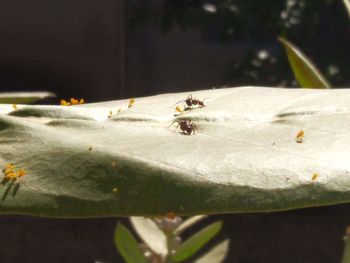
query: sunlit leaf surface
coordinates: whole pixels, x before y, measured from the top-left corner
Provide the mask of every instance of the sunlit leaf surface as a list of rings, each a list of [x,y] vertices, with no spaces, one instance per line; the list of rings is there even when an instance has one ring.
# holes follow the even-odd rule
[[[326,79],[309,58],[304,55],[301,50],[297,48],[297,47],[287,40],[281,37],[280,36],[279,40],[283,45],[286,51],[289,62],[294,73],[295,78],[299,83],[301,87],[306,88],[331,88],[331,86]]]
[[[230,241],[228,239],[223,241],[210,250],[194,262],[195,263],[219,263],[223,262],[228,252],[229,248]]]
[[[205,107],[189,110],[182,114],[175,111],[175,103],[186,98],[190,93],[167,94],[143,98],[136,98],[133,106],[128,108],[129,100],[113,101],[75,106],[33,106],[17,105],[17,110],[13,110],[13,105],[0,105],[0,167],[12,162],[19,169],[25,169],[26,175],[14,183],[3,181],[0,187],[0,213],[23,214],[59,217],[93,217],[141,215],[145,216],[162,215],[171,212],[181,215],[251,212],[262,212],[350,202],[350,91],[345,89],[337,90],[289,89],[246,87],[191,92],[194,98],[205,99]],[[175,123],[169,127],[175,118],[193,120],[199,130],[190,136],[181,134]],[[303,138],[296,138],[302,129]],[[184,108],[183,101],[178,106]]]
[[[152,219],[142,217],[131,217],[130,219],[133,226],[135,230],[143,241],[148,245],[150,249],[159,255],[166,256],[168,253],[167,243],[167,239],[165,235]]]

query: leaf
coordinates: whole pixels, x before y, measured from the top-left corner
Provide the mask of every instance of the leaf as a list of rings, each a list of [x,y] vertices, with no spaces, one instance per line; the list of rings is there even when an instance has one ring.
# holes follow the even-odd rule
[[[346,230],[346,234],[344,238],[344,249],[342,257],[342,259],[341,263],[350,263],[350,241],[349,237],[350,231],[350,227],[348,226]]]
[[[189,218],[180,225],[174,232],[174,234],[179,235],[180,235],[186,230],[191,227],[198,222],[206,218],[208,216],[204,215],[197,215],[199,216],[194,216]]]
[[[175,253],[171,258],[174,262],[181,262],[187,259],[192,256],[201,248],[206,244],[214,237],[215,237],[222,227],[222,221],[211,224],[190,237],[183,243],[178,247]]]
[[[5,93],[0,93],[0,104],[4,104],[8,103],[10,104],[14,103],[15,104],[27,104],[35,102],[39,100],[51,97],[55,97],[56,96],[52,93],[48,92],[9,92]]]
[[[144,257],[142,252],[136,240],[131,233],[123,224],[119,223],[118,224],[115,233],[114,240],[116,247],[127,263],[146,263],[148,262]]]
[[[350,16],[350,0],[343,0],[345,6],[348,12],[349,18]]]
[[[10,105],[0,105],[0,178],[2,169],[8,162],[26,170],[26,175],[21,178],[18,191],[13,187],[6,193],[9,183],[0,185],[0,213],[69,218],[142,215],[147,216],[163,215],[170,211],[182,215],[276,211],[349,202],[350,198],[350,132],[350,89],[331,89],[327,90],[244,87],[159,95],[145,98],[136,98],[133,106],[128,109],[128,100],[115,101],[75,106],[43,106],[19,105],[17,111]],[[205,107],[192,110],[177,116],[175,120],[187,118],[194,121],[198,129],[195,135],[182,135],[174,122],[175,103],[186,98],[190,93],[194,98],[205,99]],[[303,129],[302,143],[296,142],[296,136]],[[112,117],[108,117],[110,111],[114,111]],[[317,172],[317,180],[311,180]]]
[[[168,254],[167,243],[167,239],[165,235],[161,230],[155,223],[154,221],[148,218],[142,217],[131,217],[130,220],[134,228],[140,237],[149,247],[152,250],[156,253],[160,255],[166,256]]]
[[[279,37],[279,40],[283,45],[286,51],[289,62],[294,73],[295,78],[299,83],[301,87],[306,88],[331,88],[331,86],[326,79],[313,63],[310,59],[305,56],[300,49],[299,49],[286,39]]]
[[[195,261],[194,263],[219,263],[223,262],[223,261],[227,255],[229,249],[229,245],[230,243],[229,239],[227,239],[223,241],[210,250],[205,254]]]

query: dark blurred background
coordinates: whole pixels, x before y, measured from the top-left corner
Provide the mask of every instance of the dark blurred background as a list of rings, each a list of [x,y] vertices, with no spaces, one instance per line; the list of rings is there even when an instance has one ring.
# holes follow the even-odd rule
[[[83,0],[0,0],[0,91],[46,90],[55,92],[59,97],[52,102],[58,102],[60,98],[83,97],[89,102],[152,95],[157,93],[187,91],[216,87],[249,85],[293,87],[297,86],[290,69],[285,54],[277,40],[277,36],[283,36],[289,39],[313,60],[334,87],[350,87],[350,25],[348,16],[341,0],[216,0],[137,0]],[[223,219],[226,226],[220,237],[230,237],[232,241],[230,255],[226,262],[240,263],[269,262],[340,262],[343,245],[342,237],[350,218],[349,205],[333,206],[267,214],[252,214],[215,216],[212,220]],[[0,262],[122,262],[113,245],[113,232],[117,218],[78,220],[48,219],[9,215],[0,217]]]

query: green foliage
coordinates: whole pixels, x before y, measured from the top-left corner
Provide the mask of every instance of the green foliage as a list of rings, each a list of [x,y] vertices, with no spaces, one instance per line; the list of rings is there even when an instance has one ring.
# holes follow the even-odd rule
[[[349,15],[350,18],[350,0],[343,0],[345,6]]]
[[[276,36],[281,35],[291,40],[312,59],[324,73],[326,78],[336,87],[347,85],[350,72],[349,53],[345,52],[350,44],[350,40],[348,32],[348,19],[342,1],[328,0],[321,0],[279,1],[271,0],[263,1],[227,0],[211,1],[173,0],[157,1],[152,0],[148,1],[129,1],[128,8],[131,28],[142,28],[150,25],[165,32],[169,32],[178,26],[185,31],[190,28],[200,32],[204,42],[212,43],[217,48],[231,46],[233,50],[239,50],[239,55],[233,57],[222,73],[222,81],[216,85],[238,86],[247,85],[272,86],[296,86],[283,51],[277,46]],[[260,59],[261,53],[268,54],[264,59]]]
[[[172,257],[173,262],[181,262],[187,259],[192,256],[201,248],[214,237],[216,236],[219,231],[220,231],[222,226],[222,222],[217,222],[212,224],[201,230],[189,238],[182,244],[178,247],[176,251]]]
[[[9,92],[7,93],[0,93],[0,104],[27,104],[35,102],[39,100],[56,96],[52,93],[48,92]]]
[[[183,244],[178,229],[184,231],[194,224],[200,221],[199,219],[205,219],[197,216],[190,218],[183,222],[181,218],[177,216],[172,217],[164,216],[166,217],[152,219],[143,217],[131,217],[131,222],[135,230],[141,238],[144,243],[137,247],[142,247],[144,257],[151,262],[164,263],[169,263],[182,262],[187,259],[194,256],[196,252],[200,249],[218,234],[222,226],[222,222],[217,222],[210,225],[190,236]],[[229,240],[224,240],[199,257],[195,262],[198,263],[221,263],[225,258],[229,248]],[[126,244],[119,244],[116,242],[118,250],[126,260],[131,256],[126,252],[134,250],[136,241],[129,232],[122,228],[123,234],[129,236]],[[116,238],[120,236],[119,242],[122,242],[123,238],[122,234],[116,234]],[[129,240],[132,240],[132,245],[129,245]],[[120,227],[119,223],[117,227],[117,232]],[[139,252],[136,253],[139,257]]]
[[[135,230],[143,241],[146,243],[151,250],[160,255],[164,256],[168,254],[167,239],[166,235],[158,226],[152,219],[143,217],[131,217],[130,220]]]
[[[229,248],[230,241],[227,239],[221,242],[202,256],[196,260],[195,261],[194,263],[220,263],[224,260],[227,255]]]
[[[346,233],[346,236],[344,238],[344,249],[341,263],[350,263],[350,241],[349,234],[350,233]],[[349,226],[347,229],[347,232],[349,231]]]
[[[326,79],[312,62],[312,61],[305,56],[299,49],[290,42],[280,36],[279,40],[283,45],[286,51],[288,59],[295,76],[301,87],[306,88],[331,88],[331,86]]]
[[[125,260],[126,263],[146,263],[148,262],[144,257],[140,248],[139,247],[137,242],[130,231],[122,224],[118,223],[115,233],[114,238],[114,240],[116,247]]]

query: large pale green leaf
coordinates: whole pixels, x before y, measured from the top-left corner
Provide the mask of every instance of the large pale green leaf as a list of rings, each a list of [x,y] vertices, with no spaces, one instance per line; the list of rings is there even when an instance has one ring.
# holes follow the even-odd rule
[[[0,104],[13,103],[18,104],[16,103],[26,104],[36,102],[36,101],[50,97],[56,96],[52,93],[48,92],[7,92],[5,93],[0,93]]]
[[[13,110],[12,105],[0,105],[0,167],[12,162],[19,168],[27,169],[27,173],[16,188],[16,183],[9,189],[9,183],[0,186],[0,213],[23,214],[60,217],[95,217],[99,216],[162,215],[172,211],[180,215],[189,215],[218,213],[260,212],[350,202],[350,90],[342,89],[336,90],[290,89],[245,87],[192,92],[192,96],[205,100],[206,107],[194,110],[177,117],[195,120],[198,130],[194,136],[181,135],[175,125],[168,127],[174,120],[174,103],[187,97],[189,93],[168,94],[136,99],[134,107],[128,108],[128,100],[106,102],[67,107],[59,106],[32,106],[18,105],[18,110]],[[296,143],[295,138],[301,129],[305,134],[303,143]],[[109,111],[113,111],[114,115],[108,119]],[[115,115],[119,108],[126,109]]]
[[[228,252],[229,248],[230,241],[227,239],[221,242],[202,256],[195,261],[194,263],[219,263],[223,262]]]
[[[154,221],[148,218],[142,217],[131,217],[130,220],[134,228],[143,241],[147,244],[149,248],[159,255],[166,256],[168,253],[167,242],[167,238],[163,231],[158,227]]]
[[[301,87],[306,88],[331,88],[331,86],[326,79],[322,74],[312,62],[312,61],[303,54],[301,50],[297,48],[297,47],[287,40],[279,36],[279,40],[283,45],[286,51],[288,59],[296,79],[299,83]]]
[[[206,244],[214,237],[215,237],[220,230],[222,226],[222,222],[217,222],[208,226],[196,233],[190,237],[176,249],[176,253],[171,257],[173,262],[181,262],[187,259],[192,256],[200,249]]]
[[[123,257],[126,263],[146,263],[148,262],[143,255],[143,254],[136,240],[133,236],[131,232],[122,224],[118,223],[115,233],[114,238],[115,245],[119,252]]]

